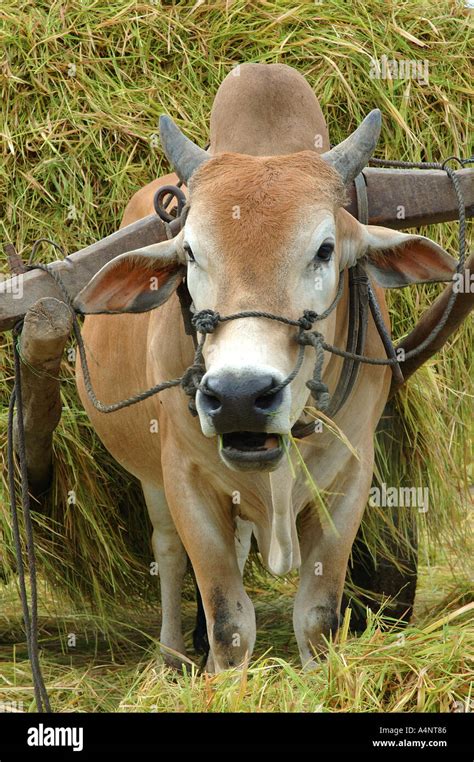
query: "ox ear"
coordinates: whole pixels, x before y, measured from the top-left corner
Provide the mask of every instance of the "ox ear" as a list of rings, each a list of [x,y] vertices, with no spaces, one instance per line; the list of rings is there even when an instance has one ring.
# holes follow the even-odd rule
[[[440,246],[426,237],[404,233],[377,226],[365,226],[366,253],[367,259],[367,270],[383,288],[398,288],[417,283],[442,282],[451,280],[456,269],[457,261],[452,257]]]
[[[456,269],[457,260],[452,257],[440,246],[424,236],[404,233],[386,228],[372,225],[362,225],[353,218],[349,221],[345,217],[345,230],[343,234],[342,255],[342,266],[351,266],[358,259],[363,259],[369,274],[384,288],[400,288],[411,284],[450,281]]]
[[[186,273],[186,267],[179,254],[177,238],[125,253],[116,257],[98,271],[84,289],[80,291],[74,302],[74,306],[83,314],[122,313],[135,313],[148,311],[163,304],[175,290]]]

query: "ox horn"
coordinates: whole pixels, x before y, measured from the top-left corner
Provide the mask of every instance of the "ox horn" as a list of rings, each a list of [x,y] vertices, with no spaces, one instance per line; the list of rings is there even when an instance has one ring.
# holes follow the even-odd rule
[[[320,156],[342,176],[345,185],[350,183],[364,168],[368,163],[376,146],[381,131],[381,113],[379,109],[373,109],[364,119],[356,130],[347,138],[329,151]]]
[[[194,171],[204,162],[210,159],[210,155],[186,137],[175,124],[170,117],[164,115],[160,116],[159,125],[161,141],[165,155],[182,182],[187,183]]]

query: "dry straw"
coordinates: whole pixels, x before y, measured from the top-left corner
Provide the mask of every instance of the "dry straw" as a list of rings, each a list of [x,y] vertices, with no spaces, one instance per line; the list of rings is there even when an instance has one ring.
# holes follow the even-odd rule
[[[207,3],[103,2],[35,3],[4,0],[0,17],[1,150],[0,177],[1,241],[12,241],[27,257],[33,240],[48,235],[70,252],[114,231],[133,192],[168,169],[155,139],[159,114],[168,112],[199,145],[207,143],[210,107],[217,87],[231,68],[242,61],[285,62],[302,71],[321,100],[333,143],[343,139],[369,110],[378,106],[385,115],[378,157],[422,161],[468,154],[467,136],[471,133],[468,11],[458,2],[425,3],[328,0],[322,3],[259,2]],[[472,364],[472,330],[468,324],[411,381],[397,401],[399,420],[394,460],[379,448],[377,480],[430,487],[430,511],[420,515],[422,582],[414,624],[407,633],[405,650],[373,620],[360,640],[348,636],[346,627],[318,674],[303,677],[296,665],[289,609],[296,580],[273,580],[254,564],[247,579],[262,622],[254,665],[245,674],[206,678],[193,675],[166,682],[150,657],[158,636],[157,580],[147,572],[151,560],[150,529],[139,487],[105,452],[77,400],[72,363],[65,357],[62,368],[63,415],[55,437],[55,478],[47,513],[34,517],[43,581],[42,602],[45,673],[56,709],[190,710],[269,710],[300,711],[451,710],[455,701],[468,701],[467,656],[469,639],[466,571],[467,497]],[[14,579],[1,587],[0,699],[31,702],[30,680],[23,650],[12,645],[21,641]],[[6,407],[12,384],[11,339],[5,334],[0,349],[2,420],[0,435],[0,569],[7,578],[12,574],[12,539],[6,497]],[[395,336],[404,336],[440,289],[425,285],[389,295]],[[430,80],[370,78],[371,59],[426,61]],[[382,508],[369,510],[363,527],[371,549],[393,551],[380,527],[388,520]],[[455,253],[456,225],[447,223],[421,231]],[[452,615],[444,624],[428,610],[435,603]],[[396,535],[402,543],[409,533],[402,515]],[[78,631],[76,651],[67,648],[67,632]],[[192,603],[186,603],[187,627],[192,628]],[[42,261],[51,261],[55,254],[44,249]]]

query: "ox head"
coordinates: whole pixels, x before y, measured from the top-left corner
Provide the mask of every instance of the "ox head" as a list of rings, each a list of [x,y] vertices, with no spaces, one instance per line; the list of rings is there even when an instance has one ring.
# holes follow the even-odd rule
[[[350,137],[323,156],[308,150],[289,155],[264,157],[225,153],[213,157],[188,140],[168,117],[162,117],[160,127],[165,152],[178,175],[189,186],[189,211],[182,232],[174,239],[119,256],[103,268],[80,294],[76,303],[84,313],[146,311],[165,302],[185,274],[195,310],[212,309],[223,315],[254,309],[296,319],[307,309],[321,314],[334,300],[341,271],[363,257],[369,274],[385,288],[397,288],[413,283],[451,280],[456,262],[437,245],[424,237],[359,223],[343,209],[346,186],[368,163],[380,133],[380,111],[372,111]],[[261,318],[245,318],[222,323],[205,339],[204,354],[206,369],[196,403],[203,435],[219,437],[219,454],[227,466],[240,470],[271,470],[279,464],[287,435],[307,404],[309,394],[305,383],[312,373],[315,355],[307,350],[302,369],[291,385],[279,390],[275,389],[295,366],[298,348],[295,328]],[[328,342],[336,340],[338,310],[317,326]]]

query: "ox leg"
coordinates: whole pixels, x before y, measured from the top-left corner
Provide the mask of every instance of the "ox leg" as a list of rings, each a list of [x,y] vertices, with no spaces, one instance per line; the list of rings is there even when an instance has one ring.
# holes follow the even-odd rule
[[[237,558],[234,535],[235,528],[228,496],[214,492],[208,483],[201,483],[195,472],[187,473],[183,468],[183,460],[170,448],[170,452],[164,452],[162,461],[166,493],[177,529],[191,561],[201,595],[206,618],[208,638],[210,648],[208,669],[219,672],[229,668],[241,666],[252,653],[256,635],[255,611],[244,588]],[[179,474],[175,473],[176,462],[180,462],[181,470]]]
[[[240,665],[246,657],[250,657],[252,650],[244,651],[242,647],[240,627],[232,627],[233,632],[230,641],[230,649],[226,648],[228,652],[222,660],[222,636],[219,632],[221,627],[220,620],[225,621],[226,615],[225,604],[220,606],[214,614],[214,621],[211,625],[214,635],[214,650],[209,650],[206,669],[210,674],[227,668]],[[241,577],[243,576],[244,568],[250,549],[253,526],[251,522],[236,517],[234,538],[236,558]],[[252,604],[246,596],[250,606],[251,617],[253,617],[251,641],[251,650],[255,641],[255,616]],[[236,609],[240,610],[238,601]],[[236,655],[238,649],[241,656]],[[217,653],[215,658],[214,654],[217,649]]]
[[[154,556],[158,566],[160,581],[162,616],[162,623],[160,636],[161,650],[165,663],[171,666],[181,668],[183,661],[166,649],[170,649],[186,656],[186,652],[182,630],[181,605],[182,582],[187,568],[187,555],[174,525],[163,490],[150,485],[142,483],[143,490],[151,522],[153,526],[152,543]]]
[[[220,672],[226,669],[242,666],[250,658],[255,644],[256,632],[255,612],[252,604],[243,587],[240,576],[234,577],[235,569],[231,576],[225,574],[218,580],[210,580],[201,581],[203,588],[203,603],[206,616],[208,637],[210,649],[206,668],[208,672]]]
[[[302,664],[306,669],[315,666],[315,654],[324,651],[324,639],[336,634],[339,624],[340,609],[348,561],[352,545],[358,529],[366,503],[372,472],[371,468],[362,468],[357,464],[342,485],[338,483],[337,492],[342,493],[334,497],[328,506],[337,532],[329,526],[322,527],[318,516],[313,508],[309,509],[302,518],[300,528],[300,542],[302,562],[300,572],[300,581],[295,600],[293,618],[294,629],[299,648]]]
[[[237,558],[237,562],[241,573],[243,575],[245,564],[249,554],[250,549],[253,526],[251,522],[236,517],[235,522],[235,546]],[[193,634],[193,642],[196,653],[209,655],[209,646],[207,634],[207,629],[205,613],[200,592],[196,582],[196,589],[197,611],[195,628]],[[208,666],[209,670],[212,665],[209,659]]]

